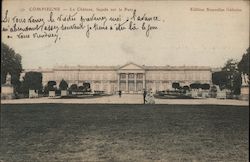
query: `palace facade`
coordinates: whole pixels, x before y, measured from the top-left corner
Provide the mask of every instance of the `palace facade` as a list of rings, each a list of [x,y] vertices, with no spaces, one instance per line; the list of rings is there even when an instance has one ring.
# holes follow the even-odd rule
[[[90,83],[92,91],[104,91],[111,94],[116,92],[116,91],[120,90],[124,93],[141,93],[145,89],[149,90],[158,91],[172,89],[172,83],[177,82],[182,86],[188,85],[188,86],[192,83],[205,83],[212,84],[212,71],[210,67],[200,66],[144,66],[146,65],[141,66],[134,63],[128,63],[122,66],[58,66],[51,69],[41,69],[43,68],[26,70],[22,73],[21,78],[24,76],[25,72],[32,71],[37,71],[42,73],[43,77],[43,85],[46,85],[49,81],[53,80],[57,82],[57,86],[59,85],[61,80],[64,79],[70,85],[74,84],[81,85],[85,82]]]

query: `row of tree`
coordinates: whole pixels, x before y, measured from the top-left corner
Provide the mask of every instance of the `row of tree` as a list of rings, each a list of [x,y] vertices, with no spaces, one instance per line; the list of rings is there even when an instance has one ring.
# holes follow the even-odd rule
[[[82,91],[86,92],[90,91],[90,83],[88,83],[84,82],[82,85],[78,86],[77,84],[73,84],[69,87],[67,82],[66,82],[63,78],[59,84],[59,90],[63,90],[78,91]],[[51,91],[58,90],[57,86],[56,81],[48,81],[48,82],[44,89],[46,91]]]
[[[60,87],[55,86],[57,85],[56,81],[48,81],[48,82],[43,88],[42,81],[42,73],[38,72],[27,72],[23,78],[23,81],[21,81],[20,86],[17,90],[18,93],[27,94],[28,94],[30,88],[31,89],[41,91],[42,91],[46,94],[50,91],[62,90],[79,91],[86,91],[84,92],[90,91],[90,84],[88,83],[84,83],[80,86],[76,85],[78,84],[73,84],[69,87],[67,82],[63,79],[60,81],[59,86]]]
[[[173,82],[175,83],[172,83],[172,88],[176,89],[177,91],[177,89],[180,90],[184,90],[186,91],[192,89],[199,89],[208,90],[210,89],[210,85],[206,83],[203,84],[199,83],[193,83],[188,86],[188,85],[183,86],[183,87],[179,85],[181,84],[177,82]]]

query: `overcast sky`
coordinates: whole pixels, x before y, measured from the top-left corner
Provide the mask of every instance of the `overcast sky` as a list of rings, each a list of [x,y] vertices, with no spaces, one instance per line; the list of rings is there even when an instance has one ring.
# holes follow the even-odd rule
[[[17,15],[21,17],[27,15],[31,15],[43,17],[47,16],[49,12],[30,12],[29,7],[61,7],[66,6],[74,8],[78,6],[88,8],[104,7],[123,8],[125,7],[137,9],[139,15],[144,13],[161,17],[161,22],[158,24],[159,30],[151,32],[149,37],[146,37],[144,32],[123,32],[117,33],[113,32],[98,32],[94,33],[88,38],[76,32],[68,32],[61,37],[63,38],[56,43],[48,39],[39,40],[29,39],[7,39],[5,34],[2,38],[3,42],[7,44],[17,52],[22,55],[23,68],[52,67],[58,65],[121,65],[131,61],[140,65],[190,65],[218,67],[223,65],[228,58],[239,59],[249,46],[249,3],[241,1],[191,1],[187,2],[181,1],[163,1],[135,2],[131,1],[123,2],[119,1],[115,2],[108,1],[100,2],[75,1],[71,2],[62,1],[52,2],[46,1],[42,2],[36,1],[27,1],[23,2],[15,1],[8,1],[3,4],[3,12],[8,8],[10,16]],[[229,8],[240,9],[241,11],[230,12],[226,11],[224,12],[212,11],[210,12],[190,11],[190,8]],[[25,11],[20,10],[23,7]],[[82,11],[81,14],[86,14]]]

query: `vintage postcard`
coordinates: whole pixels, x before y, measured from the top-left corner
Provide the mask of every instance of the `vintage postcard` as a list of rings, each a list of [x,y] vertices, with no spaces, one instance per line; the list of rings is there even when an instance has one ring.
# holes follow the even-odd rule
[[[249,13],[250,1],[215,1],[211,0],[193,1],[106,1],[56,0],[52,1],[42,0],[3,0],[2,6],[1,35],[1,131],[0,162],[15,161],[167,161],[248,161],[249,125]]]

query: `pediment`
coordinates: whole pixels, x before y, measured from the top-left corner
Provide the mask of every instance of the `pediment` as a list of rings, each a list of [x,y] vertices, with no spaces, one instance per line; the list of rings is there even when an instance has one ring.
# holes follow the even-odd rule
[[[128,63],[124,65],[119,68],[121,70],[140,70],[144,69],[144,68],[136,64],[132,63]]]

